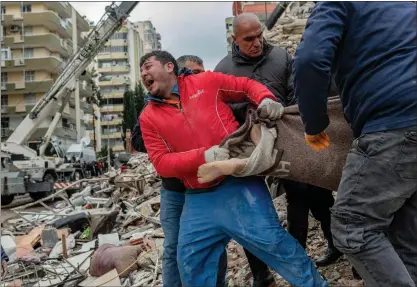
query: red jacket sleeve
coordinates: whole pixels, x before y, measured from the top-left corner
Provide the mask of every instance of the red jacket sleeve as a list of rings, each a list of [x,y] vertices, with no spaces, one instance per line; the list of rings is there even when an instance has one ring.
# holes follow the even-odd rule
[[[242,102],[246,100],[250,101],[254,104],[259,105],[264,99],[269,98],[275,101],[277,101],[276,97],[269,91],[267,87],[261,84],[254,80],[250,79],[246,77],[237,77],[216,72],[212,72],[213,80],[220,83],[220,87],[219,94],[222,98],[223,101],[230,102]]]
[[[169,147],[164,140],[152,127],[149,121],[146,117],[141,115],[140,120],[140,125],[145,146],[149,156],[158,174],[163,177],[172,178],[185,179],[186,176],[190,175],[195,176],[199,166],[205,163],[204,152],[205,148],[196,149],[185,152],[175,153],[171,152]]]

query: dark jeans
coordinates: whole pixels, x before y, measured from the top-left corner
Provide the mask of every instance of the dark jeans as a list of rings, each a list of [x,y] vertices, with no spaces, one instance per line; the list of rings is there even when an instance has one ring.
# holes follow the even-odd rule
[[[311,211],[315,219],[321,223],[321,228],[325,237],[328,241],[329,245],[332,246],[332,237],[330,229],[330,209],[334,203],[334,199],[331,191],[320,187],[288,180],[281,180],[282,183],[286,192],[287,206],[287,213],[288,231],[293,237],[297,239],[302,246],[306,248],[308,229],[308,223],[309,211]]]
[[[332,230],[335,246],[346,255],[365,281],[367,286],[416,286],[417,278],[417,127],[415,127],[368,134],[364,134],[354,141],[345,165],[335,204],[331,210],[332,214]]]

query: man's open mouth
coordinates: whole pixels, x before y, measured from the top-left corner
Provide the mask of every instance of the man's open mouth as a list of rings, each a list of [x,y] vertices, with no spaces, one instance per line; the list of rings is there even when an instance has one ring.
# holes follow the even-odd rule
[[[149,89],[152,85],[154,82],[153,80],[149,79],[145,81],[146,88],[149,90]]]

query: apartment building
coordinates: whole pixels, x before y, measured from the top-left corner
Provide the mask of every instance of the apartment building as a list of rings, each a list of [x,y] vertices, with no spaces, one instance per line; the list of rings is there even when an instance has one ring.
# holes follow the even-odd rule
[[[13,2],[1,1],[1,108],[1,130],[2,140],[6,139],[21,122],[39,99],[50,89],[70,57],[74,52],[73,42],[82,43],[81,33],[89,30],[89,23],[67,2]],[[75,100],[78,96],[73,95],[69,103],[65,108],[61,119],[54,133],[66,148],[70,144],[77,141],[77,135],[82,137],[87,123],[82,120],[78,126],[82,129],[76,131],[76,121]],[[93,95],[91,87],[88,83],[88,77],[84,76],[78,80],[79,90],[79,99]],[[30,140],[38,140],[44,135],[51,123],[54,114],[50,115],[37,129]],[[78,118],[83,119],[85,113],[92,113],[92,107],[81,100],[81,104]],[[72,31],[76,28],[76,33]]]
[[[90,138],[93,142],[95,136],[96,150],[100,150],[103,146],[110,146],[115,153],[123,152],[125,149],[122,137],[123,103],[123,95],[126,89],[133,89],[140,80],[139,61],[144,52],[143,43],[139,34],[131,22],[127,21],[109,40],[96,57],[95,62],[95,69],[99,74],[97,81],[101,94],[105,100],[105,103],[96,114],[100,119],[94,122],[95,126],[100,125],[101,128],[95,132],[89,130]]]
[[[134,28],[139,32],[141,38],[142,38],[144,45],[144,54],[146,54],[152,51],[157,50],[161,50],[162,46],[160,40],[161,42],[161,36],[160,34],[156,32],[156,28],[153,25],[151,21],[139,21],[134,23],[133,24]]]

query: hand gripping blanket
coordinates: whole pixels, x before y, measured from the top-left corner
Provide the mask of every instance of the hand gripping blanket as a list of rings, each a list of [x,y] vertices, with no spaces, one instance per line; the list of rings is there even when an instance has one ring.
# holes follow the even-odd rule
[[[244,169],[231,175],[238,177],[243,177],[255,175],[279,177],[310,184],[336,191],[339,185],[346,158],[354,139],[351,129],[344,117],[341,102],[339,97],[328,98],[328,112],[330,123],[325,132],[330,136],[330,147],[318,152],[314,151],[306,144],[304,136],[304,126],[297,105],[286,107],[282,118],[274,122],[259,119],[255,110],[249,110],[244,124],[235,132],[224,139],[220,145],[230,150],[231,157],[240,158],[248,158],[248,162]],[[250,140],[250,130],[255,123],[261,123],[261,138],[259,143],[256,147]]]

